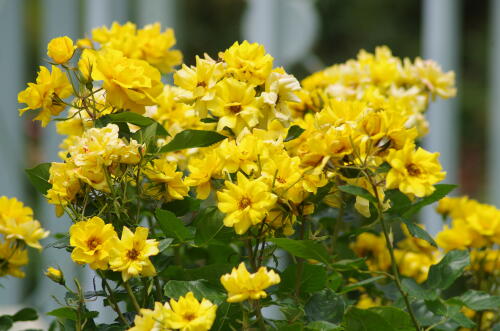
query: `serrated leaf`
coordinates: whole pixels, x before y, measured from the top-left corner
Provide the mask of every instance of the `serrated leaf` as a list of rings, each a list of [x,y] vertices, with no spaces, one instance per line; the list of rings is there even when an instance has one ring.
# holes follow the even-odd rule
[[[342,186],[338,186],[338,189],[343,192],[348,193],[355,196],[359,196],[373,203],[377,203],[376,199],[370,192],[363,188],[358,186],[350,185],[340,185]]]
[[[23,321],[33,321],[38,319],[38,315],[35,309],[31,308],[24,308],[19,311],[13,315],[12,314],[12,318],[14,322]]]
[[[427,281],[425,283],[425,287],[431,289],[441,289],[443,290],[449,287],[463,272],[465,268],[470,264],[469,253],[464,250],[452,250],[446,254],[444,258],[437,264],[430,267]]]
[[[225,301],[225,294],[214,287],[213,287],[205,280],[186,281],[170,280],[165,284],[164,288],[164,292],[167,297],[173,298],[177,300],[181,296],[185,296],[189,292],[193,292],[194,296],[200,301],[205,298],[218,305],[219,305]]]
[[[299,136],[306,130],[297,125],[291,125],[293,126],[289,127],[286,138],[285,137],[284,142],[287,142],[295,139],[299,137]]]
[[[183,222],[179,219],[170,211],[161,209],[158,209],[154,212],[159,225],[165,235],[165,236],[177,239],[181,242],[184,242],[193,239],[193,234],[190,229],[185,226]]]
[[[403,217],[408,218],[414,215],[422,209],[423,207],[433,203],[441,199],[457,187],[457,185],[445,184],[438,184],[434,186],[436,190],[430,195],[420,200],[416,203],[412,205],[404,212]]]
[[[325,321],[333,323],[340,323],[347,305],[341,295],[337,294],[331,289],[327,288],[314,294],[311,297],[306,303],[304,307],[307,319],[310,321]]]
[[[48,190],[52,188],[52,185],[48,182],[50,175],[49,170],[50,172],[51,163],[42,163],[30,169],[25,170],[31,183],[35,188],[38,191],[44,195],[46,194]]]
[[[164,153],[177,151],[190,148],[203,147],[207,147],[227,138],[227,137],[218,133],[214,131],[194,130],[184,130],[176,135],[168,144],[164,146],[160,149],[160,153]]]
[[[495,295],[491,295],[485,292],[473,290],[469,290],[457,298],[459,300],[465,305],[469,308],[476,311],[487,310],[492,310],[496,309],[500,307],[500,296]]]
[[[325,264],[330,264],[330,255],[326,250],[324,246],[315,241],[311,240],[297,240],[285,238],[274,238],[269,241],[275,243],[278,247],[283,249],[292,255],[306,259],[312,259],[316,260]]]
[[[370,310],[359,309],[354,307],[350,307],[344,317],[345,331],[395,331],[391,324],[385,320],[382,316]]]

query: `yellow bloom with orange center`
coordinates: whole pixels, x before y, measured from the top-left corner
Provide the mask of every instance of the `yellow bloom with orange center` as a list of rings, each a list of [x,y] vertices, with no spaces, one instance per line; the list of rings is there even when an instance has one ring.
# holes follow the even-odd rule
[[[265,218],[270,209],[273,207],[277,199],[276,195],[270,192],[269,186],[260,180],[253,180],[246,178],[246,176],[240,172],[237,173],[237,185],[227,180],[225,183],[226,188],[222,191],[217,192],[219,210],[226,214],[224,221],[224,225],[228,227],[234,227],[237,234],[243,234],[253,225],[261,223]]]
[[[89,264],[92,269],[99,269],[104,270],[108,269],[111,247],[117,239],[117,235],[112,224],[105,224],[103,220],[99,217],[95,216],[85,221],[81,221],[74,224],[70,227],[70,245],[74,247],[71,256],[72,260],[80,264]]]
[[[44,127],[48,124],[52,116],[56,116],[64,110],[66,106],[60,101],[70,96],[73,90],[70,82],[67,76],[56,66],[52,66],[52,70],[51,72],[45,67],[41,67],[36,79],[36,83],[28,83],[28,87],[18,94],[18,102],[27,104],[28,106],[19,110],[21,116],[26,111],[30,109],[35,110],[42,108],[39,114],[33,119],[41,121],[41,122]]]
[[[177,164],[169,161],[163,158],[164,159],[156,159],[152,161],[152,163],[147,165],[143,173],[155,184],[164,185],[164,188],[160,189],[160,194],[164,196],[167,201],[172,199],[181,200],[188,195],[189,187],[183,182],[183,172],[177,171]]]
[[[272,270],[268,271],[266,267],[260,267],[258,271],[252,274],[248,272],[244,263],[242,262],[237,268],[233,268],[231,273],[223,275],[220,280],[222,284],[228,293],[227,302],[233,303],[237,302],[241,302],[249,299],[256,300],[267,297],[267,294],[264,290],[271,286],[280,283],[280,276]]]
[[[42,246],[38,241],[45,238],[49,235],[49,231],[45,231],[41,226],[40,222],[33,219],[33,210],[22,203],[15,198],[8,199],[5,195],[0,198],[0,234],[3,234],[7,240],[22,240],[29,246],[41,250]]]
[[[47,54],[55,63],[62,64],[68,62],[72,58],[74,51],[76,47],[73,45],[73,41],[67,36],[61,36],[63,37],[58,37],[51,40],[48,45],[48,50]]]
[[[211,326],[212,326],[216,316],[217,305],[204,298],[200,301],[197,300],[192,292],[188,292],[177,300],[171,299],[170,302],[170,309],[167,308],[165,312],[165,327],[168,328],[184,331],[205,331],[210,330]]]
[[[156,270],[148,257],[159,254],[158,241],[151,239],[147,239],[149,230],[144,227],[137,227],[135,233],[126,227],[124,226],[121,239],[115,241],[111,250],[110,251],[110,266],[112,270],[121,272],[123,280],[126,281],[132,277],[141,276],[152,276],[156,274]]]
[[[402,192],[408,195],[413,195],[419,197],[427,196],[433,193],[435,189],[433,185],[437,183],[445,178],[446,173],[442,171],[442,168],[438,160],[439,153],[431,153],[421,148],[415,149],[414,144],[407,144],[402,150],[391,150],[386,160],[392,167],[387,175],[386,182],[386,188],[390,189],[397,188]]]

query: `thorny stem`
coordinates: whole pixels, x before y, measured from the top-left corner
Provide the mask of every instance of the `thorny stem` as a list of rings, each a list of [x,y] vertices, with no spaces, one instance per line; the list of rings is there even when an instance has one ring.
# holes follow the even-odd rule
[[[122,313],[114,297],[114,295],[113,291],[110,286],[105,277],[100,271],[99,274],[101,276],[104,286],[109,293],[108,299],[113,310],[118,314],[118,316],[123,323],[128,327],[130,326],[128,322]]]
[[[126,280],[124,283],[124,286],[132,302],[132,304],[137,312],[140,313],[140,307],[130,285]]]
[[[421,331],[421,328],[411,306],[407,292],[403,289],[399,272],[399,270],[395,256],[393,246],[391,241],[387,224],[383,216],[383,210],[382,203],[380,197],[378,193],[377,187],[372,178],[369,174],[363,171],[364,174],[369,181],[373,189],[377,203],[377,219],[381,224],[386,242],[386,245],[388,249],[390,254],[392,271],[393,273],[395,282],[398,289],[402,296],[409,314],[415,327],[417,331]]]

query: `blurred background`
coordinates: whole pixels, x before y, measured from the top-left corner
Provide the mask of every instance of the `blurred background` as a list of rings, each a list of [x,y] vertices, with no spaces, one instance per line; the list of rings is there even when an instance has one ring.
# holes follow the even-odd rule
[[[458,95],[456,99],[433,103],[428,115],[432,130],[423,143],[428,150],[441,152],[441,161],[448,174],[447,182],[460,184],[456,194],[463,194],[500,206],[500,71],[500,0],[478,1],[443,0],[402,1],[398,0],[347,1],[335,0],[34,0],[0,0],[0,195],[14,196],[35,209],[36,216],[52,234],[68,230],[69,220],[56,218],[52,206],[47,205],[28,183],[23,170],[42,162],[56,161],[59,139],[51,125],[43,130],[28,118],[18,116],[17,93],[25,87],[26,82],[33,81],[39,66],[46,63],[46,45],[51,38],[63,35],[76,39],[91,33],[92,28],[117,22],[132,21],[140,26],[158,21],[165,27],[174,27],[178,43],[176,47],[182,51],[186,64],[193,64],[195,55],[206,52],[213,57],[239,39],[263,43],[276,62],[301,79],[315,71],[353,57],[363,48],[371,52],[379,45],[388,45],[396,56],[413,58],[420,56],[438,61],[445,70],[453,70],[457,73]],[[77,275],[85,284],[86,290],[92,290],[94,280],[81,269],[70,262],[69,253],[48,247],[41,255],[34,254],[25,279],[2,279],[0,291],[0,313],[3,305],[30,305],[46,312],[58,306],[49,293],[63,294],[56,290],[57,286],[45,280],[41,272],[49,265],[59,265],[69,278]],[[428,209],[421,216],[428,229],[435,234],[443,224]]]

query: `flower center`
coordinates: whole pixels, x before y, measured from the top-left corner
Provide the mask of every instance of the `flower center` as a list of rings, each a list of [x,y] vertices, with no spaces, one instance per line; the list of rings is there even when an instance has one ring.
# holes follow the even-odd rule
[[[411,176],[417,176],[421,174],[422,172],[420,168],[415,164],[413,163],[411,163],[406,167],[408,172]]]
[[[276,179],[279,183],[284,184],[286,183],[286,180],[283,178],[279,176],[277,176]]]
[[[252,204],[251,200],[247,197],[242,197],[240,201],[239,202],[239,209],[244,209]]]
[[[136,249],[132,249],[128,251],[127,254],[128,259],[132,260],[136,260],[138,258],[139,254],[139,253]]]
[[[184,315],[184,319],[190,322],[191,321],[195,319],[196,318],[195,314],[191,313],[187,313],[189,314]]]
[[[208,85],[203,81],[201,81],[197,83],[197,87],[205,87]]]
[[[92,237],[88,239],[87,244],[89,250],[95,250],[101,243],[101,242],[98,238]]]
[[[235,113],[239,113],[242,109],[242,105],[240,104],[232,104],[234,105],[229,105],[228,108],[231,112]]]

